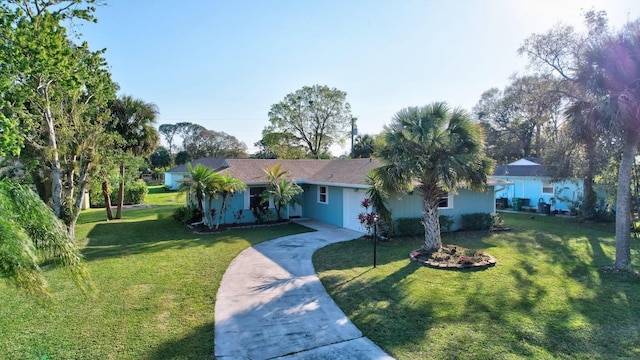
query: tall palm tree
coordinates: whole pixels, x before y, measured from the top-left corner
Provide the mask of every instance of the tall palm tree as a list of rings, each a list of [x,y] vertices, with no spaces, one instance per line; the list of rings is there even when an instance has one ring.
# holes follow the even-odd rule
[[[630,187],[634,159],[640,140],[640,21],[629,23],[617,34],[599,38],[592,42],[579,71],[578,78],[581,84],[593,94],[597,100],[596,107],[600,116],[594,117],[597,126],[620,140],[622,144],[622,154],[619,167],[616,208],[616,256],[614,267],[621,270],[631,270],[630,235],[631,192]]]
[[[212,204],[213,200],[218,198],[222,192],[222,176],[214,171],[211,171],[210,176],[207,177],[204,183],[204,200],[208,200],[206,208],[203,208],[203,224],[207,226],[210,229],[212,229],[214,225],[214,212]]]
[[[128,95],[123,95],[112,103],[110,107],[114,123],[114,130],[123,138],[122,149],[127,153],[137,157],[150,155],[158,146],[160,139],[160,135],[153,125],[159,112],[157,106],[152,103],[148,103]],[[122,207],[124,199],[125,173],[125,163],[121,160],[120,167],[120,178],[118,204],[116,218],[120,219],[122,215]]]
[[[472,122],[468,114],[460,109],[450,110],[445,102],[435,102],[423,107],[412,107],[401,110],[394,117],[391,124],[385,127],[383,134],[386,144],[380,149],[379,154],[386,164],[375,170],[375,176],[379,177],[389,189],[396,191],[407,191],[416,188],[422,196],[425,234],[424,251],[435,251],[442,246],[440,234],[438,207],[442,196],[448,192],[454,192],[463,187],[474,189],[483,189],[486,183],[486,176],[491,173],[492,163],[484,154],[484,143],[482,130],[479,125]]]
[[[582,168],[583,182],[583,194],[582,217],[586,219],[593,218],[597,201],[597,195],[593,187],[594,181],[597,171],[598,156],[597,149],[598,141],[600,133],[594,125],[599,115],[597,111],[590,100],[576,100],[568,107],[564,113],[568,121],[565,122],[563,128],[568,134],[568,140],[565,146],[572,149],[580,148],[580,143],[584,151],[584,155],[586,162]],[[572,167],[565,163],[560,162],[555,166],[561,166],[570,171]]]
[[[218,216],[218,220],[216,225],[216,229],[218,228],[225,212],[226,212],[226,201],[229,196],[233,196],[237,192],[241,192],[245,191],[247,187],[245,183],[233,177],[228,174],[223,174],[216,179],[217,182],[216,187],[218,188],[221,199],[221,203]]]

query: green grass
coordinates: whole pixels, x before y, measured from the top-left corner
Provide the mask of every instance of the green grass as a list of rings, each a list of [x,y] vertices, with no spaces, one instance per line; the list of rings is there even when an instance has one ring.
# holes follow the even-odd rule
[[[613,263],[615,252],[614,228],[610,225],[582,224],[569,219],[505,214],[506,225],[512,227],[512,232],[497,233],[479,232],[447,234],[442,238],[444,242],[487,251],[497,259],[497,266],[483,271],[453,271],[432,269],[408,262],[408,252],[421,246],[421,239],[400,240],[380,243],[378,247],[378,268],[372,269],[372,245],[368,241],[358,240],[327,246],[314,254],[314,263],[323,283],[337,303],[363,333],[397,359],[585,359],[640,358],[640,277],[607,274],[599,269]],[[632,253],[634,268],[640,268],[640,242],[633,238]]]
[[[105,209],[91,209],[83,212],[76,228],[76,236],[86,261],[97,290],[93,297],[85,298],[67,277],[62,269],[44,266],[45,274],[55,294],[55,303],[46,308],[0,281],[0,359],[200,359],[213,358],[214,346],[214,314],[215,298],[222,276],[230,262],[244,249],[258,242],[308,230],[303,227],[293,224],[277,227],[228,231],[215,235],[197,235],[175,222],[170,216],[176,205],[181,204],[179,193],[164,193],[153,187],[146,200],[153,208],[125,209],[122,220],[106,221]]]

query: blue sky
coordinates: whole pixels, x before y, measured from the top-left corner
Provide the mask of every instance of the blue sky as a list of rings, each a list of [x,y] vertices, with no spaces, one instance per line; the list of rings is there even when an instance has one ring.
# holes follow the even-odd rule
[[[560,21],[582,29],[582,12],[591,8],[607,11],[611,25],[617,27],[640,16],[640,0],[504,0],[340,1],[280,0],[248,1],[186,0],[177,2],[165,0],[107,0],[108,4],[97,9],[98,24],[84,24],[79,30],[93,49],[107,48],[106,54],[114,79],[121,87],[120,94],[128,94],[158,105],[160,112],[158,124],[187,121],[236,136],[254,152],[253,143],[261,139],[261,131],[268,123],[269,108],[288,94],[306,85],[322,84],[345,91],[361,133],[378,134],[398,110],[409,106],[422,106],[437,100],[471,110],[483,92],[492,87],[504,87],[512,74],[525,72],[526,59],[517,55],[516,50],[528,35],[544,32]],[[346,147],[333,147],[334,156],[346,152]]]

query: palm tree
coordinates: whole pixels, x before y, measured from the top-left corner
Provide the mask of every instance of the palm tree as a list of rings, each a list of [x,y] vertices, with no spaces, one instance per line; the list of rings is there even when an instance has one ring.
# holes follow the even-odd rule
[[[150,155],[158,146],[160,139],[158,131],[153,127],[158,113],[158,109],[156,105],[152,103],[147,103],[140,99],[136,99],[128,95],[125,95],[120,98],[115,100],[110,107],[114,123],[114,129],[122,138],[123,142],[122,149],[127,153],[137,157]],[[125,173],[125,163],[121,160],[120,167],[120,178],[118,204],[116,218],[120,219],[122,215],[122,207],[124,199]]]
[[[486,176],[491,173],[492,163],[484,154],[484,143],[482,130],[479,125],[472,122],[468,114],[460,109],[450,110],[445,102],[435,102],[423,107],[409,107],[398,112],[383,133],[385,144],[380,150],[379,155],[387,163],[375,171],[375,176],[381,179],[387,188],[396,191],[409,191],[416,188],[422,196],[425,234],[425,241],[422,249],[429,252],[438,250],[441,246],[438,206],[442,196],[448,192],[454,192],[463,187],[474,189],[483,189],[486,182]]]
[[[281,211],[284,206],[292,204],[301,204],[301,199],[298,195],[304,191],[300,186],[293,182],[282,178],[279,183],[272,184],[265,193],[263,198],[266,202],[271,196],[274,200],[274,205],[278,219],[278,220],[282,220],[282,215]]]
[[[616,208],[616,256],[614,267],[620,270],[631,270],[630,237],[631,192],[630,188],[634,158],[640,141],[640,71],[640,21],[629,23],[618,33],[610,36],[600,37],[591,43],[578,74],[578,80],[597,100],[595,105],[599,115],[594,119],[599,129],[608,133],[621,141],[622,153],[619,167]]]
[[[223,218],[223,215],[226,211],[226,201],[229,196],[233,196],[237,192],[241,192],[245,191],[247,187],[245,183],[227,174],[223,174],[217,178],[217,187],[219,191],[221,198],[221,202],[216,229],[219,227],[221,219]]]
[[[190,173],[190,178],[185,182],[180,185],[180,190],[189,192],[189,194],[194,194],[196,198],[198,210],[203,216],[202,222],[205,223],[204,202],[208,194],[211,195],[211,180],[215,173],[209,168],[201,164],[197,164],[194,168],[189,162],[187,166]]]
[[[378,215],[380,220],[388,226],[390,231],[393,232],[393,227],[392,212],[387,206],[387,200],[389,196],[388,189],[376,171],[372,171],[365,177],[365,183],[370,185],[366,193],[375,213]]]
[[[264,169],[264,171],[267,175],[267,180],[270,184],[275,186],[282,179],[288,174],[287,170],[282,169],[282,164],[278,163],[277,163],[272,168],[268,166]]]
[[[281,210],[286,205],[301,204],[301,199],[298,195],[304,191],[296,183],[285,179],[288,172],[287,170],[283,170],[281,164],[277,163],[272,168],[268,166],[264,170],[267,175],[267,180],[269,185],[263,196],[263,202],[268,201],[272,197],[274,201],[274,205],[278,219],[278,220],[282,220],[282,215]]]
[[[581,146],[584,150],[584,158],[587,160],[581,170],[583,177],[583,194],[582,217],[586,219],[590,219],[594,217],[597,200],[597,195],[593,187],[594,181],[597,171],[597,164],[600,163],[597,149],[599,132],[594,126],[599,116],[598,112],[590,100],[576,100],[567,108],[564,114],[568,121],[566,121],[563,128],[568,134],[568,139],[564,146],[573,150]],[[573,167],[565,162],[559,161],[554,161],[557,163],[552,166],[561,167],[566,171],[570,171]],[[562,173],[559,168],[555,173]]]
[[[353,148],[352,158],[371,158],[375,150],[375,145],[376,137],[368,134],[363,134],[365,135],[360,135],[356,136],[355,141]]]
[[[221,183],[222,176],[214,171],[211,171],[209,176],[205,179],[204,184],[204,196],[203,203],[204,205],[204,200],[208,199],[208,206],[205,208],[203,208],[203,224],[207,226],[209,229],[213,229],[214,216],[213,209],[212,205],[213,199],[217,199],[222,192]]]

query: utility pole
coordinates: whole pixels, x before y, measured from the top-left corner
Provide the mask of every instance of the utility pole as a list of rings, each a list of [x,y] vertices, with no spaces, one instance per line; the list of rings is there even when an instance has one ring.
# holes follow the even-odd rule
[[[352,160],[354,157],[354,138],[357,134],[357,128],[355,124],[355,121],[358,119],[354,117],[352,117],[351,120],[351,155],[350,153]]]

